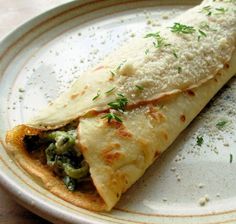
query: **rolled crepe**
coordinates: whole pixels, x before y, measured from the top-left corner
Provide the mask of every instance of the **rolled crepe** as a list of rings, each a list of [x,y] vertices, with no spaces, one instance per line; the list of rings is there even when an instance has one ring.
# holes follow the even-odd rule
[[[234,0],[216,1],[208,0],[184,13],[170,24],[166,24],[156,31],[125,45],[120,49],[110,55],[100,64],[80,77],[72,86],[70,90],[59,97],[54,103],[43,110],[34,118],[26,124],[19,126],[8,132],[6,139],[9,151],[13,153],[16,160],[22,167],[53,193],[66,200],[81,207],[97,211],[111,210],[124,192],[142,176],[147,168],[158,158],[197,115],[217,92],[236,72],[236,53],[235,49],[236,37],[236,4]],[[77,122],[77,135],[76,146],[88,164],[92,181],[95,188],[93,192],[70,192],[64,187],[60,178],[52,174],[48,167],[33,159],[24,147],[24,135],[37,135],[46,131],[59,129],[72,122]]]

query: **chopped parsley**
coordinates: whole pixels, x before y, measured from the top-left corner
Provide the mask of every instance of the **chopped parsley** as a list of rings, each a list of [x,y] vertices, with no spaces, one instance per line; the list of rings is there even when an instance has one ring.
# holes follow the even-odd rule
[[[109,122],[113,119],[119,122],[122,122],[122,119],[115,114],[113,113],[109,113],[102,117],[102,119],[108,118],[106,119],[108,119],[108,123]]]
[[[144,90],[144,87],[137,85],[134,86],[139,90],[142,91]]]
[[[210,10],[212,10],[211,6],[206,6],[202,8],[201,12],[206,14],[207,16],[211,16],[212,15],[212,11]]]
[[[119,71],[124,64],[127,60],[125,60],[119,64],[116,69],[116,71]]]
[[[25,92],[26,91],[22,88],[20,88],[17,90],[21,93]]]
[[[200,41],[201,37],[206,37],[207,36],[205,32],[200,29],[198,31],[200,35],[198,37],[198,41]]]
[[[206,33],[199,29],[198,31],[202,36],[206,37],[207,36]]]
[[[99,96],[100,98],[100,89],[97,93],[97,95],[92,99],[93,101],[97,99]]]
[[[115,101],[108,103],[108,107],[109,105],[111,110],[112,109],[120,112],[124,112],[126,107],[128,103],[128,99],[122,94],[118,93],[118,97]],[[102,119],[107,118],[109,123],[112,119],[113,119],[119,122],[122,122],[122,119],[115,114],[111,112],[107,114],[102,117]]]
[[[206,6],[202,8],[201,12],[207,15],[207,16],[211,16],[213,12],[213,10],[211,6]],[[215,13],[213,14],[217,15],[221,14],[225,14],[228,10],[227,8],[219,7],[221,8],[216,8],[214,9]]]
[[[172,52],[175,58],[178,58],[178,56],[175,50],[172,51],[174,52]]]
[[[113,69],[113,72],[111,69],[110,72],[112,76],[112,77],[116,76],[117,73],[121,68],[127,60],[125,60],[119,64],[116,69]],[[115,71],[114,72],[114,70],[115,70]]]
[[[179,33],[186,34],[191,34],[195,32],[196,30],[193,28],[195,27],[184,25],[185,24],[175,23],[174,24],[171,28],[170,26],[171,30],[171,32],[181,34]]]
[[[110,72],[113,78],[116,74],[112,71],[110,71]]]
[[[106,92],[104,93],[108,94],[112,92],[112,91],[116,89],[116,87],[114,87],[112,88]]]
[[[208,31],[217,31],[217,30],[210,27],[207,23],[203,22],[202,22],[199,27],[200,29]]]
[[[230,163],[234,162],[233,161],[233,156],[234,155],[230,154]]]
[[[147,34],[144,38],[150,38],[150,37],[155,39],[155,42],[153,42],[154,47],[156,48],[160,48],[164,46],[169,46],[171,45],[166,43],[166,39],[162,37],[161,36],[159,32],[155,32],[157,33],[151,33]]]
[[[182,72],[182,68],[180,67],[176,68],[178,69],[178,73],[181,73]]]
[[[149,49],[146,49],[145,52],[146,56],[149,52]]]
[[[197,142],[196,142],[198,146],[202,146],[202,145],[204,141],[203,137],[201,136],[197,136]]]
[[[119,96],[115,101],[108,103],[108,106],[110,106],[110,108],[115,110],[124,112],[125,110],[126,105],[128,104],[128,100],[127,99],[124,95],[120,94],[117,95]]]
[[[202,22],[199,27],[202,29],[206,30],[210,30],[210,27],[207,23],[203,22]]]
[[[229,122],[225,120],[221,120],[223,121],[219,121],[216,125],[216,127],[219,129],[221,129]]]
[[[215,14],[224,14],[229,10],[226,8],[220,7],[222,8],[218,8],[214,9],[218,12]]]
[[[236,0],[223,0],[224,1],[222,2],[229,3],[234,3],[235,2],[236,4]],[[219,2],[223,1],[222,0],[218,0],[218,1],[217,0],[213,0],[213,2]]]

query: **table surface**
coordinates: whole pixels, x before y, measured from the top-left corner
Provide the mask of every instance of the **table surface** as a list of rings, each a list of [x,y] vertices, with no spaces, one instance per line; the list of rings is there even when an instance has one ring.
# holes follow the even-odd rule
[[[26,21],[36,16],[49,9],[59,5],[66,2],[68,2],[71,0],[9,0],[0,0],[0,21],[5,21],[0,23],[0,39],[1,39],[16,28],[22,24]],[[50,223],[49,222],[35,215],[16,203],[1,187],[0,190],[0,224],[35,224],[39,223],[44,224]]]

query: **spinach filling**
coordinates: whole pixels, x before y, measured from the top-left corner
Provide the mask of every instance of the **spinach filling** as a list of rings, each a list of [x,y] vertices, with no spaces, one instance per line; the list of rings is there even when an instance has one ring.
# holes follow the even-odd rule
[[[70,130],[64,130],[48,131],[38,135],[25,135],[23,140],[25,147],[29,153],[33,155],[43,163],[52,169],[53,172],[62,179],[67,189],[71,191],[75,191],[81,182],[90,181],[89,167],[82,155],[78,149],[75,144],[77,134],[75,129]]]

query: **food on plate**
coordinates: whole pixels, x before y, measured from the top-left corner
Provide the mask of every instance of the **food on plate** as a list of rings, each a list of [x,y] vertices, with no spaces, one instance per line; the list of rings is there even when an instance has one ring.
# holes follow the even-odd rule
[[[236,4],[234,0],[205,0],[199,5],[187,11],[173,21],[125,45],[116,51],[111,53],[104,61],[80,77],[67,92],[63,94],[35,117],[28,122],[18,126],[8,132],[6,138],[8,149],[13,155],[18,164],[34,177],[36,181],[58,196],[74,204],[87,209],[98,211],[108,211],[112,209],[125,191],[141,177],[149,166],[158,158],[197,115],[216,93],[236,72]]]

